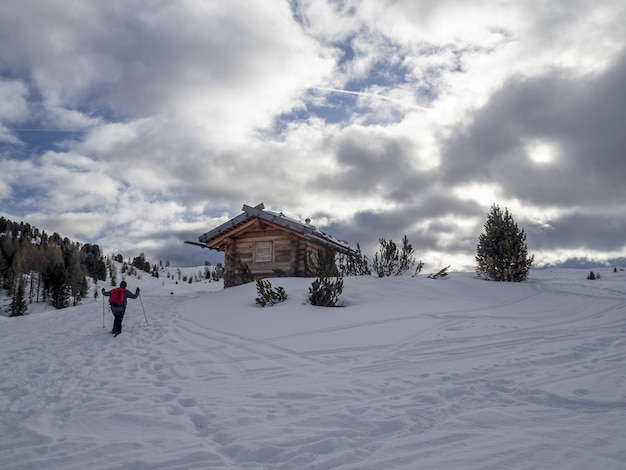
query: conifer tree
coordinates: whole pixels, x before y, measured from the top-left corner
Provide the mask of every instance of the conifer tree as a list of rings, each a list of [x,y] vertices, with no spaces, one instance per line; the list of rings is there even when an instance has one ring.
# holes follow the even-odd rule
[[[341,253],[337,253],[337,264],[339,270],[343,276],[348,276],[371,275],[371,271],[369,268],[369,263],[367,257],[362,254],[359,243],[356,244],[356,252],[348,255]]]
[[[10,308],[11,312],[11,316],[23,316],[27,312],[28,308],[25,297],[25,282],[24,277],[20,274],[20,279],[16,288],[13,293],[12,300]]]
[[[336,252],[333,250],[320,250],[317,251],[317,256],[313,257],[309,254],[310,259],[309,264],[317,277],[313,282],[309,290],[309,300],[312,305],[330,307],[335,307],[343,290],[344,285],[343,276],[336,264]]]
[[[504,212],[494,203],[484,225],[484,231],[479,237],[476,258],[476,272],[489,280],[513,282],[526,281],[534,256],[529,256],[526,243],[526,235],[523,229],[519,229],[512,216],[506,208]]]
[[[398,260],[399,261],[398,266],[396,270],[395,275],[401,275],[408,271],[415,263],[415,258],[414,254],[415,252],[406,235],[404,235],[402,242],[402,246]]]
[[[49,269],[46,276],[47,280],[47,289],[49,292],[49,300],[52,306],[58,309],[68,307],[70,303],[71,287],[69,284],[68,277],[66,270],[62,264],[56,264]]]
[[[401,249],[391,239],[387,241],[383,238],[379,239],[380,245],[380,251],[375,253],[373,264],[373,268],[379,277],[392,276],[400,276],[410,269],[415,263],[415,252],[406,235],[403,236]]]

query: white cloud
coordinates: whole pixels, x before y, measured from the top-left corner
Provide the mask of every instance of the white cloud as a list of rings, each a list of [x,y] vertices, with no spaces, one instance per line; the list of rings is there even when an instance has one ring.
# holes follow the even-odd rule
[[[52,215],[48,212],[33,212],[26,214],[27,220],[32,224],[38,227],[46,227],[45,231],[49,233],[57,232],[65,237],[68,232],[73,234],[73,241],[78,241],[84,243],[92,243],[95,238],[100,236],[102,230],[107,224],[107,218],[104,214],[93,212],[83,212],[76,211],[65,213],[56,213]]]
[[[0,177],[0,198],[4,199],[8,199],[11,195],[12,193],[12,189],[11,185],[7,182],[3,181],[2,177]]]
[[[19,146],[23,145],[22,141],[13,134],[15,133],[5,126],[0,123],[0,144],[4,142],[8,144]]]
[[[28,89],[22,81],[14,80],[6,80],[0,79],[0,122],[9,123],[18,123],[25,120],[28,117],[29,109],[27,98],[28,98]]]

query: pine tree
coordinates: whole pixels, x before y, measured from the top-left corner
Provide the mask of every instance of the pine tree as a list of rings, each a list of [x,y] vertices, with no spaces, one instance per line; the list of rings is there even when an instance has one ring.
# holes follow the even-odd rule
[[[218,262],[215,268],[212,273],[212,278],[214,281],[218,281],[220,279],[224,277],[224,268],[222,264]]]
[[[71,287],[68,280],[68,276],[63,264],[57,264],[50,267],[46,274],[46,289],[49,293],[49,301],[51,305],[58,309],[68,307],[70,303]]]
[[[18,283],[17,287],[14,291],[10,308],[11,312],[11,316],[23,316],[27,312],[28,308],[25,297],[25,282],[24,277],[20,274],[20,279]]]
[[[398,276],[402,275],[412,267],[415,263],[415,252],[406,235],[403,236],[401,249],[391,239],[387,241],[383,238],[379,239],[380,247],[380,251],[375,253],[373,264],[373,268],[379,277],[392,276],[390,275]]]
[[[66,255],[67,282],[70,287],[71,296],[73,296],[75,305],[79,303],[81,299],[87,295],[88,284],[85,274],[85,269],[81,262],[81,253],[77,244],[71,244]]]
[[[317,252],[309,251],[305,260],[305,272],[307,277],[319,276],[325,276],[336,277],[341,275],[341,274],[336,262],[337,254],[333,249],[318,249]]]
[[[406,235],[404,235],[402,242],[402,247],[400,253],[399,259],[399,263],[395,273],[396,276],[404,274],[407,271],[415,264],[415,258],[414,254],[415,252]]]
[[[316,256],[309,252],[308,270],[317,277],[313,282],[309,290],[309,300],[312,305],[330,307],[335,307],[343,290],[344,285],[343,276],[336,264],[336,252],[333,250],[323,250],[319,249]]]
[[[363,255],[359,244],[357,242],[356,252],[347,255],[342,253],[337,255],[337,263],[340,271],[343,276],[350,276],[371,275],[371,270],[369,269],[369,265],[367,257]]]
[[[526,235],[523,229],[519,229],[512,216],[506,208],[503,213],[497,204],[493,204],[484,226],[484,231],[479,237],[476,259],[476,272],[489,280],[513,282],[526,281],[534,256],[529,256],[526,243]]]

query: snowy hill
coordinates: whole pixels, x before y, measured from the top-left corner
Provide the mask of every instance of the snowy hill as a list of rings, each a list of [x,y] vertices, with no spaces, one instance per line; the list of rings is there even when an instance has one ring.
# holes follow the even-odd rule
[[[63,311],[48,311],[19,318],[0,317],[0,466],[6,470],[36,469],[500,469],[625,469],[626,461],[626,273],[601,271],[601,280],[588,281],[584,270],[531,271],[530,281],[520,284],[493,283],[479,280],[469,273],[453,273],[446,279],[346,277],[342,308],[329,309],[310,306],[306,300],[311,279],[274,279],[272,285],[286,287],[288,301],[268,309],[255,306],[255,284],[222,290],[219,283],[180,283],[148,277],[128,279],[129,288],[141,287],[141,300],[130,300],[122,335],[111,337],[112,316],[106,311],[104,328],[102,297]]]

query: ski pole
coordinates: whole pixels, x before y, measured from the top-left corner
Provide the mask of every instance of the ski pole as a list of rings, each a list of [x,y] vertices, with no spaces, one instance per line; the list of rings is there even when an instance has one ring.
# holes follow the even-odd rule
[[[103,300],[103,310],[102,321],[103,319],[102,327],[105,328],[105,309],[104,296],[102,296]]]
[[[139,297],[142,308],[143,314],[144,312],[144,316],[146,323],[147,326],[148,324],[148,322],[144,306],[142,301],[141,294],[139,294]]]

